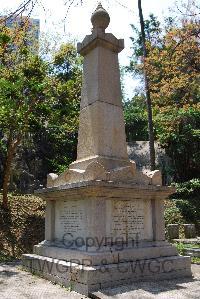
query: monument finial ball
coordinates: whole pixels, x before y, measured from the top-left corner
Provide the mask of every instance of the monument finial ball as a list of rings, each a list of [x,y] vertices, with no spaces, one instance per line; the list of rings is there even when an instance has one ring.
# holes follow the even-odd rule
[[[99,3],[96,9],[92,15],[91,17],[91,21],[93,26],[93,29],[97,29],[100,28],[104,30],[107,28],[110,22],[110,17],[107,11],[103,8],[101,3]]]

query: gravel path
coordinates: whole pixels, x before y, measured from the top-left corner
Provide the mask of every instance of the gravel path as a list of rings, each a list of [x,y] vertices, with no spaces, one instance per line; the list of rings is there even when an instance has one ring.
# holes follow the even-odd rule
[[[20,270],[18,262],[12,262],[14,263],[0,264],[0,299],[23,299],[27,298],[32,299],[84,299],[88,297],[73,292],[70,292],[66,289],[61,287],[41,278],[34,276],[27,272]],[[106,299],[110,298],[117,299],[155,299],[193,299],[200,298],[200,265],[193,265],[192,267],[194,278],[192,279],[185,279],[168,281],[150,282],[144,282],[136,283],[131,286],[124,286],[110,289],[100,292],[94,293],[98,296],[96,298]]]

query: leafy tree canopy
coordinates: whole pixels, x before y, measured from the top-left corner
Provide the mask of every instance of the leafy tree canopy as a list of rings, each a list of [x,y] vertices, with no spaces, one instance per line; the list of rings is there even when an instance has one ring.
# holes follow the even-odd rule
[[[69,164],[76,154],[75,148],[77,140],[78,114],[79,107],[82,69],[80,60],[73,45],[71,44],[62,45],[60,49],[54,56],[50,62],[44,61],[32,47],[33,43],[29,38],[29,32],[25,26],[8,28],[1,23],[0,38],[0,128],[3,141],[1,140],[4,149],[3,194],[4,205],[6,208],[7,202],[7,196],[13,161],[19,145],[28,147],[30,151],[34,148],[37,156],[41,160],[44,167],[45,175],[50,171],[60,171]]]
[[[199,132],[200,124],[199,120],[200,102],[200,47],[199,40],[200,34],[199,23],[185,20],[181,23],[176,24],[170,19],[166,20],[165,29],[161,30],[160,25],[156,18],[151,15],[149,20],[145,21],[145,26],[147,41],[148,56],[145,62],[145,66],[149,80],[153,109],[156,137],[172,159],[174,167],[174,179],[179,181],[188,180],[200,175],[199,160],[200,162],[200,136]],[[144,63],[141,59],[141,36],[139,30],[133,27],[134,32],[133,45],[134,45],[133,58],[128,69],[134,74],[138,75],[142,78]]]
[[[135,95],[132,100],[124,102],[124,109],[125,127],[127,139],[127,141],[147,140],[148,138],[147,123],[147,116],[145,100],[144,95]]]

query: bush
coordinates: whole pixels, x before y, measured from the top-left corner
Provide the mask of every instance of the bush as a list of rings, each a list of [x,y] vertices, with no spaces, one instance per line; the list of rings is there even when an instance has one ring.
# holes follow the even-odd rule
[[[43,200],[37,197],[30,195],[9,195],[9,208],[10,209],[6,210],[0,207],[0,253],[1,251],[0,259],[20,258],[23,253],[33,252],[33,246],[43,240],[44,240],[44,226],[45,222],[44,218],[45,210],[45,204]],[[0,199],[1,201],[1,194]]]
[[[175,184],[177,191],[176,193],[172,195],[172,201],[174,201],[176,206],[179,210],[185,221],[185,223],[194,223],[198,234],[200,231],[200,179],[193,179],[189,181],[183,183],[179,183]]]
[[[175,245],[179,254],[181,255],[185,255],[185,251],[186,247],[183,243],[176,243]]]
[[[184,220],[180,210],[176,205],[176,202],[174,200],[170,200],[170,199],[165,201],[165,208],[164,212],[165,222],[166,227],[169,224],[180,224],[184,223]]]

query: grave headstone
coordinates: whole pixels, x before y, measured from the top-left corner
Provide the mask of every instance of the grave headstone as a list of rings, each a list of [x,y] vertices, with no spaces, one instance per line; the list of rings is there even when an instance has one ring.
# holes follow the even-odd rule
[[[191,238],[195,238],[196,236],[195,225],[193,224],[184,224],[183,226],[184,230],[184,234],[186,239],[189,238],[187,239]]]
[[[179,239],[179,224],[170,224],[167,226],[167,230],[168,236],[170,240],[175,239]]]

